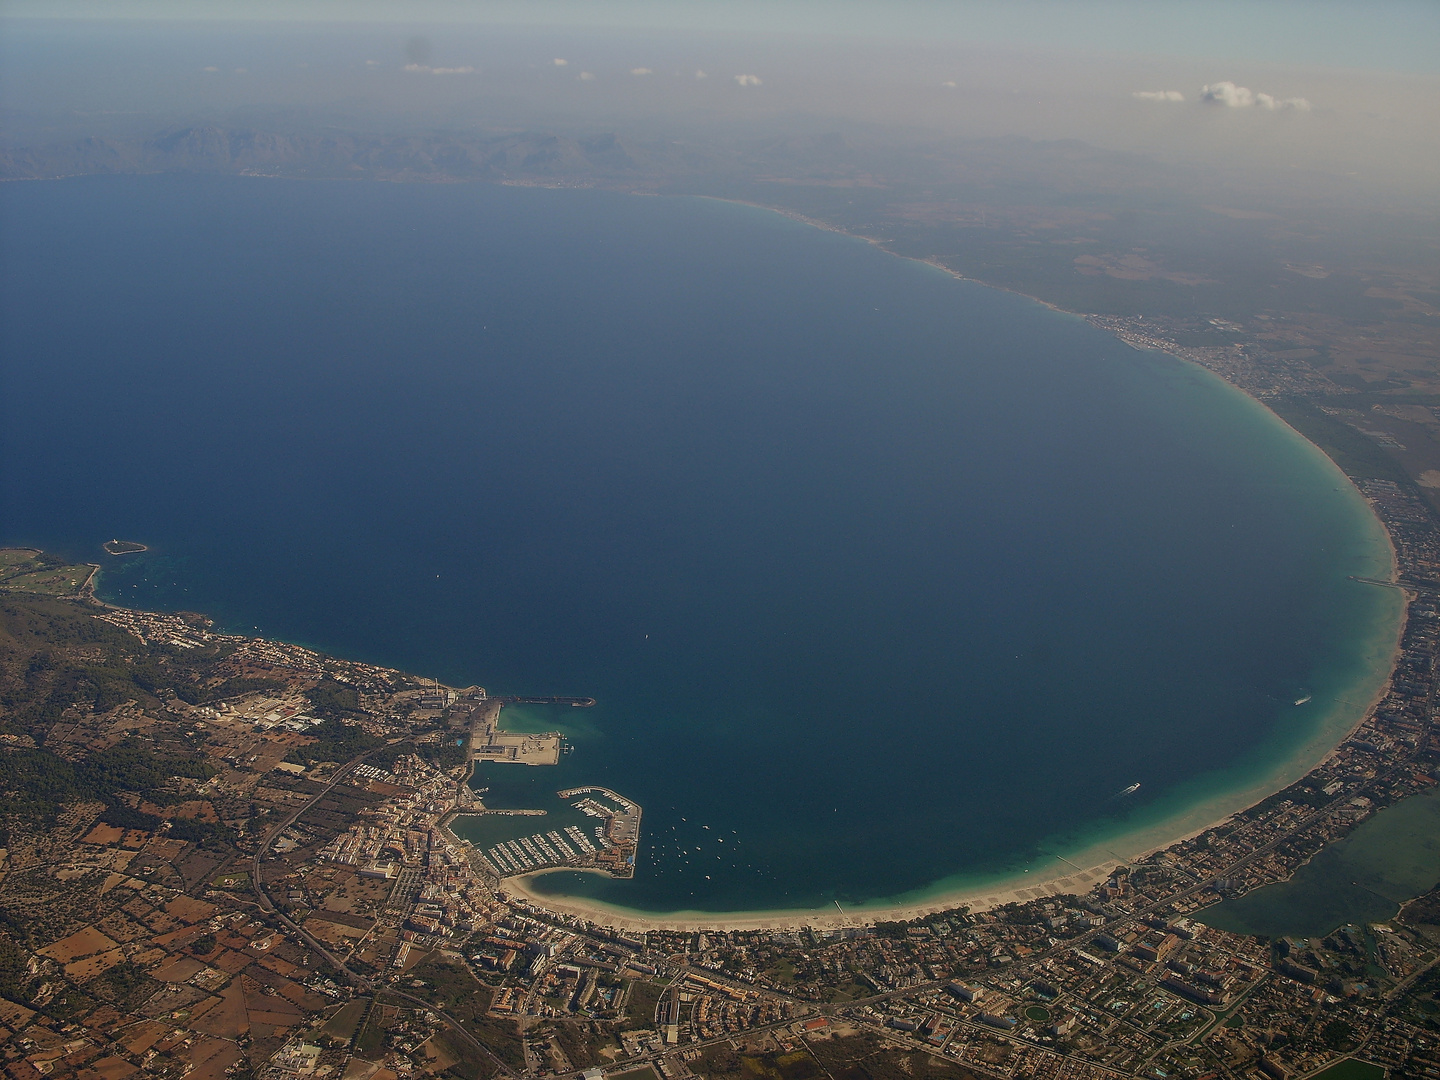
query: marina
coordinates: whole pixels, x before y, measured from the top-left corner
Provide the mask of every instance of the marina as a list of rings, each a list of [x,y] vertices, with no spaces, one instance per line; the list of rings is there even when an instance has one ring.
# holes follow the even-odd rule
[[[502,878],[551,869],[597,869],[619,878],[633,877],[640,836],[642,809],[638,804],[607,788],[594,785],[561,790],[557,794],[563,799],[576,799],[575,808],[597,821],[590,836],[577,825],[572,824],[493,844],[483,850],[482,857],[496,876]],[[497,810],[470,810],[476,816],[487,814],[544,816],[545,811]]]

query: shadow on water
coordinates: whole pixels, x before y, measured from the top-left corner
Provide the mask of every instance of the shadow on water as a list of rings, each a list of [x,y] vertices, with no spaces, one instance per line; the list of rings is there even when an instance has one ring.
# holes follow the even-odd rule
[[[1345,838],[1325,848],[1288,881],[1260,888],[1242,897],[1226,901],[1197,915],[1198,920],[1217,929],[1269,937],[1321,937],[1343,924],[1385,921],[1395,916],[1401,904],[1434,888],[1440,880],[1440,789],[1432,788],[1377,812]]]

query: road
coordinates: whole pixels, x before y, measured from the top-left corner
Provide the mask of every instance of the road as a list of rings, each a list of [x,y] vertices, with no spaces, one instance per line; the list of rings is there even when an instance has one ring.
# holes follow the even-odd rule
[[[322,800],[356,767],[374,751],[370,750],[355,757],[334,772],[328,784],[308,801],[270,829],[258,847],[252,861],[252,884],[262,909],[281,922],[304,941],[355,986],[369,989],[369,982],[354,972],[324,946],[277,909],[264,885],[261,872],[262,857],[268,853],[275,840],[287,829]]]
[[[1318,823],[1354,797],[1389,778],[1405,766],[1401,762],[1373,779],[1370,783],[1335,798],[1266,843],[1235,860],[1217,872],[1201,879],[1190,874],[1193,884],[1136,909],[1108,926],[1097,928],[1056,945],[1008,969],[1013,975],[1030,970],[1039,962],[1089,944],[1100,933],[1113,933],[1203,891],[1219,878],[1230,877],[1253,862],[1268,855]],[[260,878],[260,861],[276,838],[322,799],[369,755],[357,756],[334,773],[326,787],[269,832],[255,855],[253,882],[263,908],[286,925],[358,989],[388,995],[427,1010],[442,1020],[459,1038],[485,1056],[505,1076],[515,1078],[519,1076],[452,1017],[420,998],[388,986],[378,986],[349,969],[347,965],[273,906]],[[949,979],[938,979],[848,1002],[841,1006],[819,1006],[820,1013],[846,1012],[898,998],[909,997],[942,987]],[[747,987],[762,993],[816,1009],[815,1003],[799,1001],[772,987]],[[722,1038],[687,1044],[686,1049],[696,1049],[735,1037],[731,1035]],[[670,1049],[635,1060],[635,1064],[664,1056]],[[720,973],[704,970],[705,977],[716,978]],[[795,1016],[783,1023],[794,1023]],[[720,975],[720,981],[731,981]]]
[[[1102,933],[1110,934],[1206,889],[1217,880],[1233,876],[1236,872],[1255,860],[1268,854],[1300,834],[1358,795],[1393,777],[1408,763],[1408,759],[1353,791],[1340,795],[1271,840],[1207,877],[1195,880],[1194,884],[1142,907],[1106,926],[1089,931],[1052,947],[1006,969],[1011,975],[1030,970],[1040,961],[1089,944],[1092,939]],[[846,1008],[869,1005],[942,987],[951,980],[947,978],[921,983],[845,1003]]]
[[[518,1078],[518,1074],[472,1034],[456,1019],[426,1000],[368,979],[349,968],[347,964],[276,907],[265,888],[261,874],[261,861],[277,838],[323,799],[375,750],[371,749],[357,756],[336,770],[325,787],[266,834],[253,857],[252,883],[261,907],[268,915],[280,922],[345,978],[350,985],[361,992],[394,997],[430,1012],[446,1024],[448,1028],[464,1042],[492,1062],[500,1073],[507,1077]],[[403,741],[396,739],[387,744]]]

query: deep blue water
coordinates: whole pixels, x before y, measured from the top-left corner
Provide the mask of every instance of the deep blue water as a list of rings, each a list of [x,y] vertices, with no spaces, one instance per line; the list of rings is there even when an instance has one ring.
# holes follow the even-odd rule
[[[1068,834],[1300,738],[1305,728],[1290,700],[1352,676],[1384,598],[1345,577],[1376,569],[1376,528],[1312,449],[1212,377],[1165,357],[1137,354],[1072,317],[890,257],[866,244],[739,205],[580,191],[146,176],[7,185],[0,189],[3,236],[3,538],[95,559],[105,538],[141,539],[153,552],[107,563],[101,591],[116,602],[207,611],[223,624],[498,692],[593,694],[595,709],[530,713],[529,723],[569,725],[578,748],[559,769],[491,773],[494,801],[522,804],[570,783],[602,782],[643,803],[650,846],[633,883],[564,880],[564,888],[651,910],[810,906],[899,895],[950,874],[1012,867]]]

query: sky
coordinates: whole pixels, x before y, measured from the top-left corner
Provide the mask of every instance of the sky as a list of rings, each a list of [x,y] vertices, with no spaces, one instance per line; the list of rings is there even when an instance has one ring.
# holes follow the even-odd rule
[[[1068,138],[1167,160],[1266,170],[1270,181],[1283,170],[1316,170],[1436,200],[1440,179],[1440,0],[917,0],[357,0],[3,0],[0,21],[0,105],[6,144],[28,145],[92,134],[135,134],[194,121],[299,127],[603,130],[670,136],[700,125],[759,133],[858,126],[918,136]]]
[[[1440,5],[1431,0],[1103,0],[759,0],[301,0],[9,0],[3,9],[8,17],[184,19],[431,23],[469,22],[481,24],[771,34],[823,34],[865,38],[918,39],[956,45],[1006,45],[1131,54],[1166,55],[1398,71],[1440,71]]]

